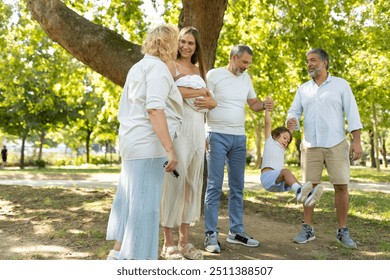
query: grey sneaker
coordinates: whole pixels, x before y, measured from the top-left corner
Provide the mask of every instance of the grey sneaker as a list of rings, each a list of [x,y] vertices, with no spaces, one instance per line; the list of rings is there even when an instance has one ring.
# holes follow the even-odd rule
[[[221,249],[220,248],[220,244],[218,241],[218,233],[216,232],[208,232],[210,233],[206,233],[206,235],[204,243],[205,249],[207,252],[214,253],[220,253]]]
[[[321,185],[317,185],[310,193],[307,198],[305,202],[304,201],[304,206],[309,207],[310,207],[316,204],[320,198],[323,192],[323,186]]]
[[[298,234],[293,238],[293,242],[301,244],[308,243],[306,242],[311,241],[315,239],[314,230],[314,228],[306,224],[303,224],[300,233]]]
[[[239,244],[251,247],[255,247],[259,246],[259,241],[256,240],[249,236],[246,232],[240,233],[232,233],[229,231],[227,242],[235,244]]]
[[[301,186],[302,187],[298,189],[296,194],[296,198],[297,202],[302,203],[304,203],[308,197],[313,188],[312,182],[308,181],[306,183]]]
[[[341,228],[339,229],[338,229],[336,237],[338,242],[342,244],[345,247],[352,249],[357,249],[357,245],[350,236],[348,228]]]

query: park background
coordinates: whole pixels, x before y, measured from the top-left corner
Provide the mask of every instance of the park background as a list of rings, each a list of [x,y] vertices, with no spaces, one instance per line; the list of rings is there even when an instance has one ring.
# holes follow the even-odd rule
[[[252,47],[254,53],[252,66],[248,70],[259,98],[270,96],[275,100],[274,125],[283,125],[297,87],[308,78],[305,62],[305,53],[311,48],[322,47],[330,54],[330,73],[348,80],[358,104],[364,128],[362,132],[363,156],[355,165],[353,179],[362,182],[389,182],[387,147],[390,138],[389,127],[390,92],[389,49],[390,5],[388,1],[350,0],[232,1],[223,0],[209,1],[132,1],[118,0],[106,1],[72,0],[65,1],[51,0],[20,1],[0,0],[0,11],[0,141],[8,147],[9,156],[7,166],[0,174],[12,179],[21,176],[55,176],[67,179],[77,177],[88,179],[91,173],[116,174],[119,170],[120,159],[116,148],[118,127],[117,112],[121,90],[127,70],[141,58],[140,46],[149,28],[161,22],[167,22],[178,26],[193,25],[199,29],[204,47],[208,69],[227,65],[231,47],[235,44],[244,43]],[[112,190],[87,190],[49,189],[37,190],[27,186],[2,187],[2,222],[12,224],[20,231],[20,219],[30,226],[28,232],[33,237],[35,225],[43,225],[37,233],[48,234],[43,241],[73,237],[78,242],[87,235],[96,248],[82,257],[103,259],[110,245],[103,244],[105,224],[113,194]],[[364,194],[357,192],[352,195],[353,226],[363,225],[357,234],[367,247],[358,254],[336,251],[325,242],[314,254],[289,256],[286,258],[389,259],[389,194],[380,192]],[[252,215],[275,216],[284,226],[300,220],[301,210],[285,195],[278,196],[257,190],[247,193],[247,205]],[[263,114],[247,110],[248,160],[248,172],[258,173],[263,145]],[[83,210],[82,216],[100,213],[99,222],[88,216],[75,230],[67,228],[56,213],[60,209],[67,209],[69,222],[76,218],[75,212]],[[295,131],[294,142],[287,153],[287,162],[299,177],[299,144],[302,134]],[[324,215],[319,218],[333,229],[332,193],[324,195],[322,207],[317,208]],[[16,254],[14,258],[57,258],[47,253]],[[65,244],[74,250],[84,246],[76,245]],[[371,241],[369,237],[373,233],[381,238]],[[58,197],[70,199],[69,205]],[[283,258],[283,254],[274,253],[276,258]],[[92,199],[85,206],[82,199]],[[51,228],[54,224],[58,227],[50,234]],[[245,251],[236,258],[245,258]],[[80,230],[87,224],[89,229]],[[281,235],[281,239],[290,237]]]

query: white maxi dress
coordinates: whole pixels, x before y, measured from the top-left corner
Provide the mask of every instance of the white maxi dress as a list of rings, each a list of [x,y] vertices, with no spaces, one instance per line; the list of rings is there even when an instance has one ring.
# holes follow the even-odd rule
[[[184,109],[183,121],[177,133],[177,137],[173,142],[178,159],[177,170],[180,173],[178,178],[173,177],[170,173],[166,173],[164,178],[161,202],[161,225],[170,228],[179,226],[183,223],[189,224],[193,224],[200,219],[201,209],[201,201],[203,182],[204,161],[205,151],[205,130],[204,125],[205,113],[209,110],[198,110],[193,106],[194,98],[184,99],[183,105]],[[186,75],[176,80],[177,86],[189,87],[197,89],[206,87],[205,81],[198,75]]]

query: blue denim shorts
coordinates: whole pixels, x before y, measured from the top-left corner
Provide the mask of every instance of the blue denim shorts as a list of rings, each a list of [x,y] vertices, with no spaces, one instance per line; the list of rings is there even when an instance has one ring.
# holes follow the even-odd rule
[[[276,183],[276,181],[280,174],[281,170],[271,170],[261,174],[260,179],[262,184],[265,189],[266,190],[272,192],[285,192],[291,190],[291,186],[285,185],[285,181],[279,182],[281,183]]]

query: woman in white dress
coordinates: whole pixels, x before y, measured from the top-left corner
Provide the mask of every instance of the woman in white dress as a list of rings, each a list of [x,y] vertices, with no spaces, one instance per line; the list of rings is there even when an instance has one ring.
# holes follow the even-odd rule
[[[165,171],[172,172],[177,166],[177,156],[173,146],[173,139],[183,116],[183,101],[170,72],[166,65],[176,59],[178,28],[168,25],[160,25],[149,32],[142,48],[145,57],[129,70],[120,101],[118,115],[120,125],[119,130],[119,147],[122,160],[121,172],[119,182],[109,218],[107,232],[107,240],[114,240],[115,244],[107,259],[112,260],[137,259],[158,259],[159,223],[162,183]],[[167,162],[164,170],[163,165]]]
[[[203,259],[203,254],[189,242],[189,225],[199,220],[201,211],[201,199],[203,183],[205,145],[204,114],[210,109],[215,108],[217,104],[206,86],[205,80],[206,72],[202,50],[197,29],[190,26],[182,29],[179,35],[179,48],[176,61],[168,65],[185,102],[183,103],[184,111],[183,122],[178,132],[178,136],[174,141],[174,147],[178,155],[178,163],[176,168],[179,174],[177,178],[167,173],[164,178],[161,206],[161,222],[164,234],[164,244],[160,255],[166,259]],[[173,227],[179,227],[179,238],[177,247],[174,240],[173,233]]]

